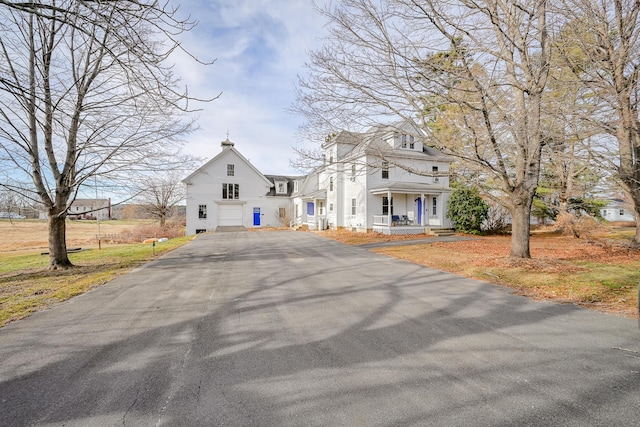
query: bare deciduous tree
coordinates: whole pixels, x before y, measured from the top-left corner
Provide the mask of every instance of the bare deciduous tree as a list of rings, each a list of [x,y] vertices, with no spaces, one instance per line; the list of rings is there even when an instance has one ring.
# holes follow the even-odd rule
[[[66,251],[65,222],[67,210],[81,187],[97,177],[119,187],[135,182],[139,172],[170,167],[181,144],[180,137],[194,129],[194,122],[184,115],[190,111],[188,102],[195,99],[180,89],[167,58],[179,45],[175,37],[193,27],[193,22],[178,19],[175,10],[154,1],[90,2],[66,0],[28,3],[2,1],[0,5],[0,167],[13,177],[30,178],[33,184],[28,196],[45,206],[49,220],[50,269],[71,267]],[[5,183],[6,188],[18,190]]]
[[[159,176],[145,177],[139,181],[140,189],[140,194],[137,199],[139,202],[139,208],[145,213],[159,220],[160,227],[164,227],[167,219],[174,211],[180,203],[185,201],[186,194],[186,190],[178,173],[174,171],[164,176]]]
[[[611,150],[605,135],[599,139],[606,144],[599,146],[600,160],[614,171],[633,201],[637,221],[634,242],[640,245],[640,159],[640,3],[633,0],[566,0],[562,2],[563,8],[558,10],[566,16],[567,36],[571,38],[572,44],[564,54],[579,81],[589,90],[589,101],[597,108],[583,119],[593,125],[597,126],[603,134],[609,136],[617,141],[617,150]],[[580,50],[578,55],[573,54],[576,49]]]
[[[529,241],[531,204],[538,184],[541,154],[545,141],[542,119],[543,94],[547,83],[550,55],[546,0],[483,0],[479,1],[385,0],[375,3],[365,0],[343,0],[338,6],[323,11],[332,23],[331,33],[323,49],[311,53],[308,76],[300,79],[298,100],[292,108],[306,117],[305,134],[322,137],[338,129],[353,129],[385,121],[390,117],[421,121],[421,128],[432,134],[434,145],[445,153],[456,157],[502,195],[502,203],[509,208],[512,218],[512,237],[511,256],[530,258]]]

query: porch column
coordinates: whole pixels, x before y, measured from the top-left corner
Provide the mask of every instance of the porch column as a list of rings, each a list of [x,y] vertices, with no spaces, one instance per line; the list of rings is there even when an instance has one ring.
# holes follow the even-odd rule
[[[314,207],[314,217],[315,229],[318,230],[319,230],[319,221],[318,208],[317,199],[315,198],[313,199]]]
[[[388,206],[388,226],[391,227],[392,223],[392,205],[391,192],[389,191],[387,192]]]

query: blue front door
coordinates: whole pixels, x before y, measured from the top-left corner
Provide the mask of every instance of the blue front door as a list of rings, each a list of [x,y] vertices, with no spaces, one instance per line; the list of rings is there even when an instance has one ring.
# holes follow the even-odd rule
[[[260,208],[258,207],[254,207],[253,210],[253,225],[256,226],[260,226]]]
[[[417,201],[418,206],[417,209],[418,213],[418,217],[417,221],[420,226],[422,223],[422,211],[423,213],[422,206],[422,198],[418,198]]]

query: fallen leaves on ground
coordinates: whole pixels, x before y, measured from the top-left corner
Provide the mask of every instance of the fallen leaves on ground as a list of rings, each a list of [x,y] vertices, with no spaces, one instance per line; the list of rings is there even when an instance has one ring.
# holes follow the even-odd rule
[[[627,317],[637,317],[637,285],[640,278],[640,250],[629,245],[627,240],[602,237],[586,240],[549,233],[532,235],[530,243],[531,259],[510,258],[511,236],[484,236],[458,242],[436,242],[427,244],[403,245],[372,249],[376,252],[403,259],[433,268],[487,281],[512,288],[516,293],[534,298],[574,304]],[[425,235],[413,236],[391,236],[374,233],[356,233],[344,230],[323,231],[321,235],[352,245],[380,242],[401,241],[429,237]]]

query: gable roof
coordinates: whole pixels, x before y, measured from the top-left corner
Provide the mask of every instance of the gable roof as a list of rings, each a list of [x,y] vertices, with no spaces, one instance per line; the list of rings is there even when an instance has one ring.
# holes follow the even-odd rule
[[[344,146],[351,146],[352,148],[342,156],[341,160],[345,160],[370,154],[379,157],[396,157],[413,158],[430,157],[438,161],[453,163],[453,158],[444,155],[438,150],[432,147],[427,144],[427,135],[413,122],[406,120],[387,125],[383,124],[375,125],[361,133],[343,131],[337,134],[328,142],[322,145],[325,148],[332,144],[341,144]],[[406,133],[421,138],[423,147],[422,151],[401,150],[401,151],[389,146],[387,140],[394,137],[397,133]]]
[[[197,175],[210,166],[215,163],[222,157],[229,152],[232,152],[236,155],[252,170],[259,176],[264,180],[265,184],[267,184],[270,186],[274,184],[267,178],[236,149],[231,143],[225,144],[228,140],[223,142],[223,150],[199,168],[182,180],[182,182],[186,184],[190,184],[192,179]]]

